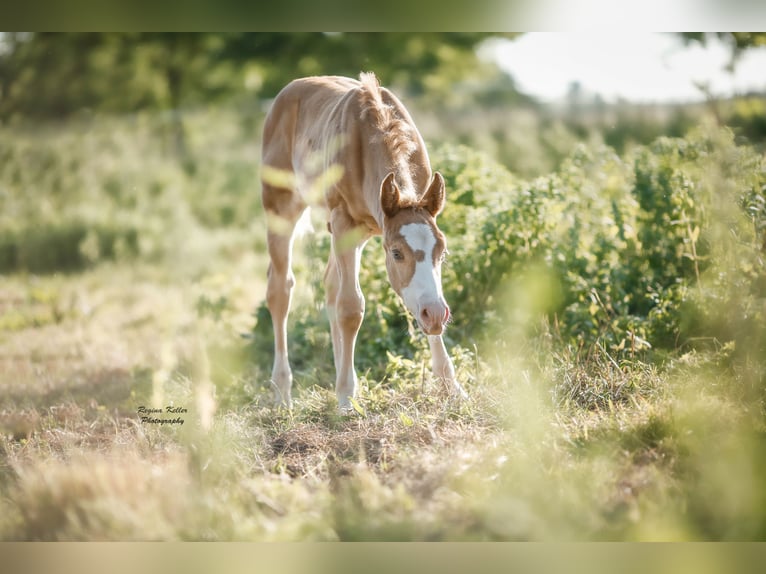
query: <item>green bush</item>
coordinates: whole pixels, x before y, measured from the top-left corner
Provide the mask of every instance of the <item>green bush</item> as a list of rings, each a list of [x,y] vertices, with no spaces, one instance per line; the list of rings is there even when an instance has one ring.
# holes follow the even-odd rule
[[[765,178],[762,159],[751,148],[735,145],[730,131],[699,131],[684,139],[661,138],[621,159],[609,148],[579,147],[554,174],[528,182],[517,182],[500,166],[488,166],[473,155],[450,147],[437,150],[433,159],[451,184],[451,199],[441,224],[450,240],[450,259],[444,273],[444,291],[454,310],[453,338],[465,344],[478,340],[495,340],[537,324],[518,308],[527,306],[544,315],[566,343],[582,348],[604,343],[613,353],[634,355],[638,350],[673,350],[689,342],[720,338],[722,343],[735,336],[731,328],[763,316],[765,273],[763,259]],[[534,289],[536,299],[518,291]]]
[[[445,334],[449,345],[509,345],[540,332],[541,324],[563,344],[587,354],[599,347],[618,359],[649,359],[707,344],[721,345],[738,339],[749,348],[763,348],[764,335],[752,336],[766,321],[766,271],[763,260],[763,240],[766,227],[766,180],[762,159],[749,147],[736,145],[730,131],[699,131],[684,139],[661,138],[623,158],[607,147],[579,146],[554,174],[527,182],[519,180],[487,156],[464,146],[436,146],[431,160],[447,181],[448,203],[438,223],[447,236],[449,255],[443,269],[443,292],[453,311],[453,322]],[[366,315],[361,334],[365,344],[357,346],[357,368],[377,378],[384,377],[386,352],[407,357],[424,348],[426,339],[416,332],[404,308],[388,284],[380,241],[372,240],[365,250],[360,280],[366,299]],[[324,235],[311,243],[307,259],[314,304],[294,307],[290,327],[292,362],[300,369],[311,369],[319,352],[324,364],[331,364],[329,329],[323,310],[323,268],[329,252],[329,237]],[[270,322],[264,306],[258,313],[261,350],[270,357]],[[306,269],[296,273],[300,285],[306,279]]]

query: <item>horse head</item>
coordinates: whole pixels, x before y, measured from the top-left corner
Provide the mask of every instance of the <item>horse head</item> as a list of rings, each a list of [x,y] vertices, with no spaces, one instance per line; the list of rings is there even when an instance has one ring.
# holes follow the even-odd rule
[[[427,335],[441,335],[450,318],[450,310],[443,296],[441,281],[441,265],[447,252],[445,238],[436,223],[436,218],[443,208],[445,199],[445,187],[443,177],[437,171],[433,176],[425,193],[416,201],[402,195],[392,172],[385,177],[381,185],[380,202],[384,216],[383,243],[386,254],[386,265],[390,283],[415,318],[420,329]]]

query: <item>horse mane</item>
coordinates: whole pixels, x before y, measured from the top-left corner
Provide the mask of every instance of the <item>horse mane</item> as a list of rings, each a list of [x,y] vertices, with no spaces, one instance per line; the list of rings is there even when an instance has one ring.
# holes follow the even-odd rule
[[[392,158],[395,162],[408,159],[411,154],[418,148],[413,135],[413,129],[407,121],[397,115],[397,111],[394,107],[383,102],[379,81],[373,72],[362,72],[359,78],[361,83],[360,98],[361,113],[359,119],[369,122],[374,129],[376,133],[373,137],[373,141],[382,143],[390,151]]]

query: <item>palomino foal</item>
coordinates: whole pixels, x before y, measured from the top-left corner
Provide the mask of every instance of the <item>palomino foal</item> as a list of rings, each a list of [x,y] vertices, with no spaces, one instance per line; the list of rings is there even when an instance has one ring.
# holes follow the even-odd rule
[[[278,94],[265,121],[262,154],[262,198],[269,222],[268,245],[270,260],[266,301],[272,317],[275,339],[275,354],[272,380],[277,404],[291,406],[292,375],[288,359],[286,328],[294,277],[291,267],[291,253],[296,224],[309,204],[319,204],[327,210],[332,249],[325,274],[326,302],[330,323],[336,372],[336,392],[340,410],[348,410],[357,389],[354,355],[356,340],[364,315],[365,304],[358,280],[362,250],[369,237],[382,234],[389,282],[415,318],[420,329],[429,337],[434,376],[447,382],[454,393],[464,396],[441,335],[451,315],[441,290],[441,263],[446,250],[445,239],[434,220],[445,204],[444,180],[438,172],[432,175],[424,143],[407,110],[389,90],[380,87],[373,73],[362,73],[359,81],[341,77],[313,77],[294,80]],[[340,166],[336,181],[322,180],[331,166]],[[268,177],[268,173],[280,173],[281,177]],[[320,198],[314,192],[320,186]]]

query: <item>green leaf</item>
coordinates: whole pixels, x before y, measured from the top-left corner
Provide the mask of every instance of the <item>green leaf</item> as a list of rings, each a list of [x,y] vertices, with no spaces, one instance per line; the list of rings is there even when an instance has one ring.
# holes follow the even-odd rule
[[[700,233],[700,228],[698,224],[697,226],[695,226],[691,233],[691,242],[696,243],[699,237]]]
[[[350,402],[355,411],[360,415],[365,418],[366,418],[366,412],[358,402],[357,400],[352,397],[349,397]]]

